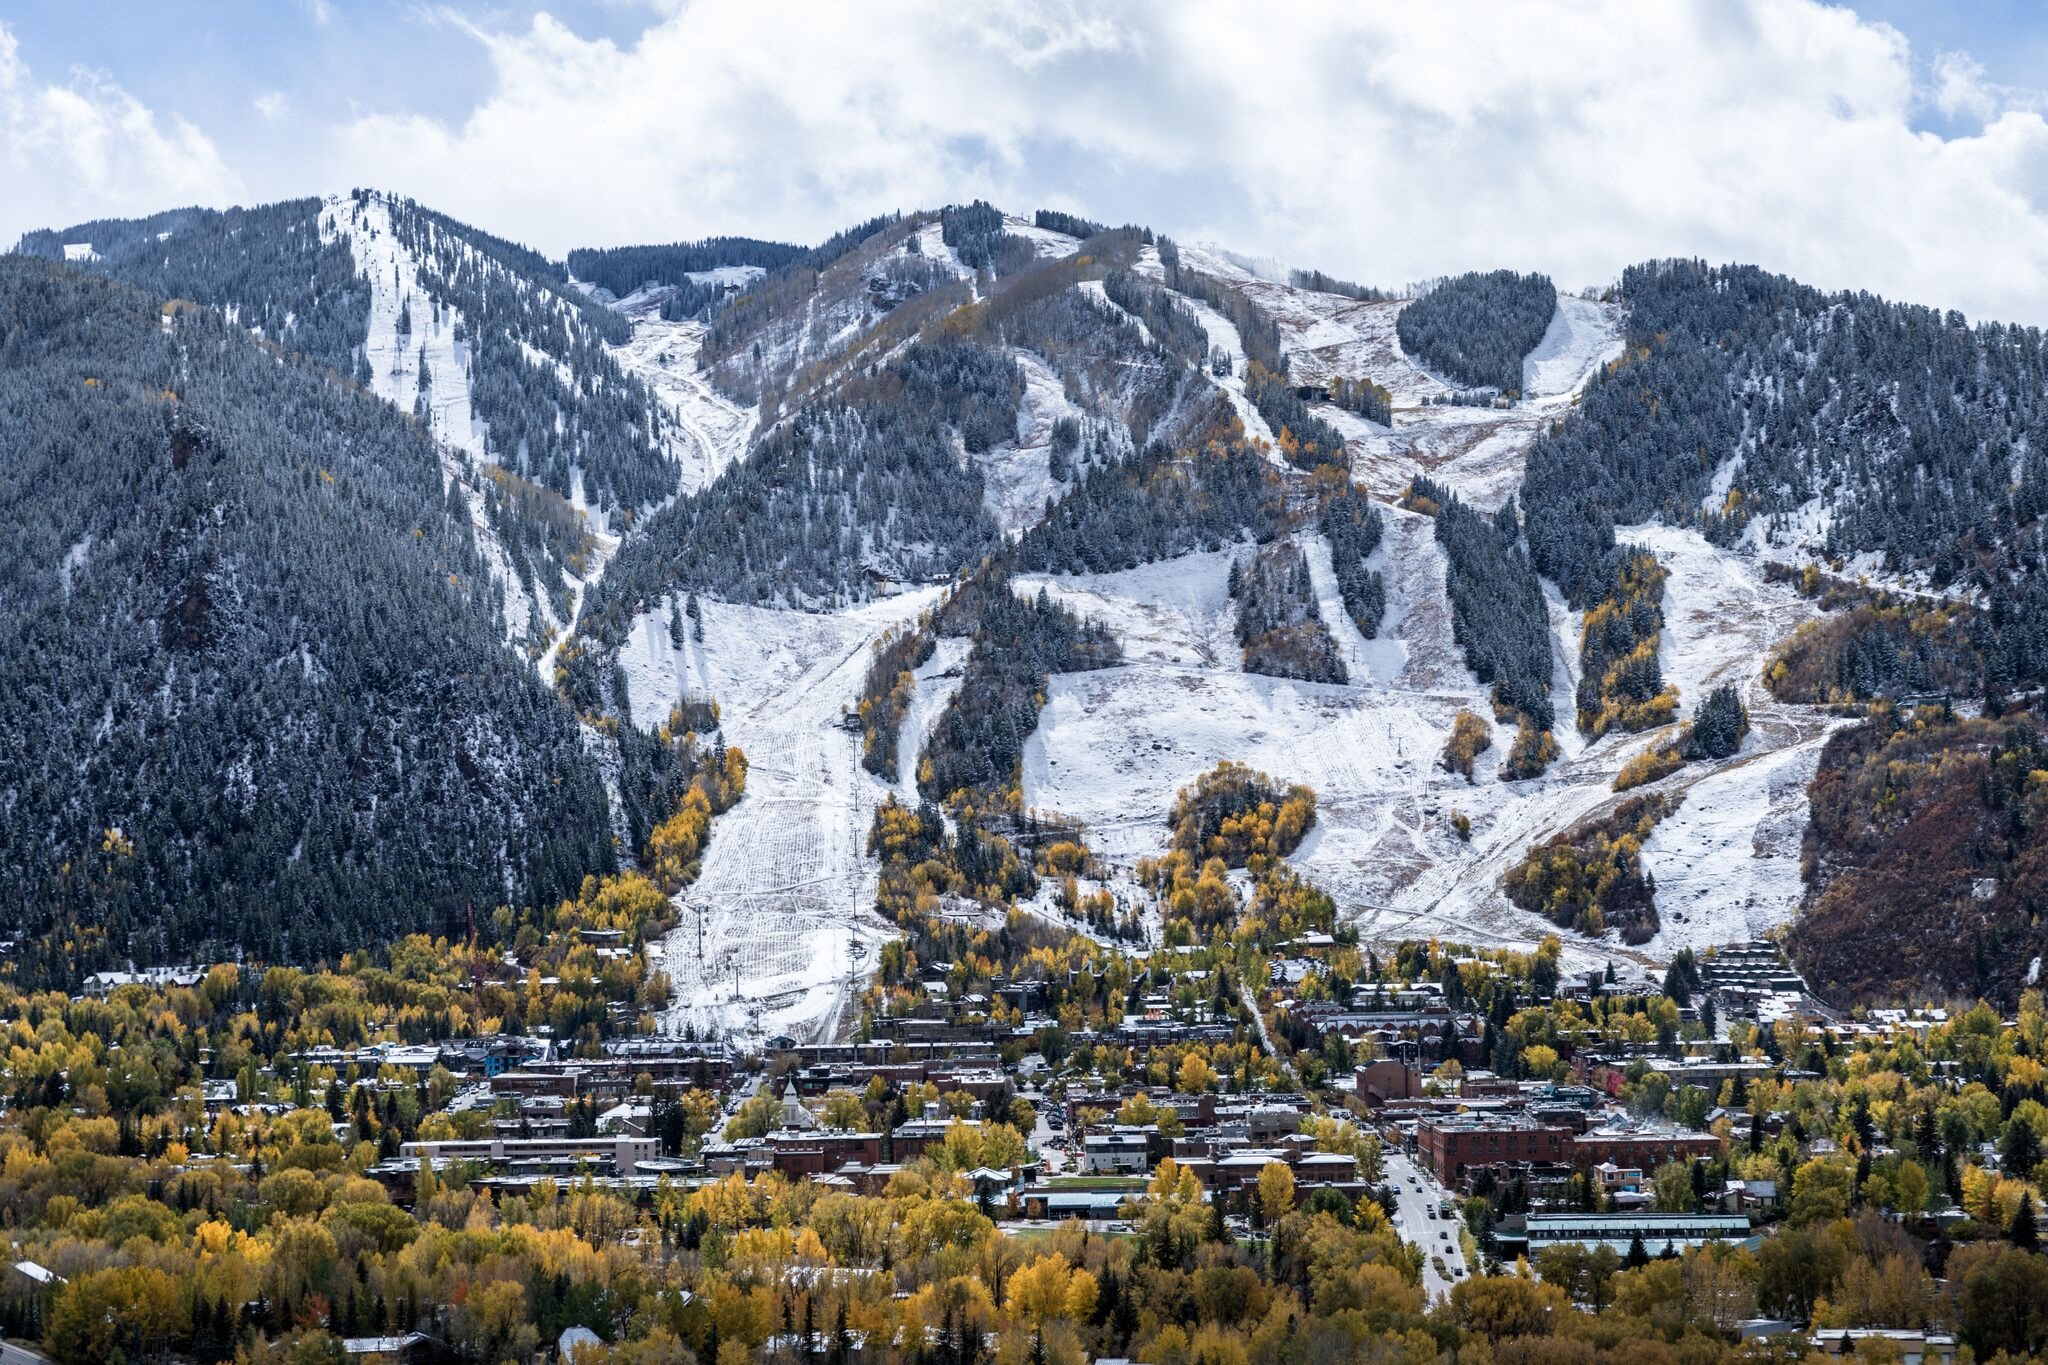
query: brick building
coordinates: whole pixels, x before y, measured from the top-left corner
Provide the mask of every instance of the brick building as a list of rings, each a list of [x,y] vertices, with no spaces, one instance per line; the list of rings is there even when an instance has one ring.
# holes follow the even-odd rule
[[[1462,1182],[1468,1169],[1510,1163],[1570,1164],[1574,1135],[1565,1130],[1538,1126],[1518,1119],[1474,1120],[1467,1118],[1443,1118],[1419,1122],[1416,1132],[1418,1155],[1445,1183]]]
[[[882,1154],[882,1137],[879,1133],[829,1130],[778,1130],[768,1134],[766,1142],[772,1153],[772,1166],[775,1171],[794,1179],[836,1172],[849,1163],[872,1165],[880,1161]]]
[[[1583,1170],[1606,1164],[1624,1168],[1633,1167],[1648,1172],[1671,1162],[1718,1156],[1722,1150],[1721,1140],[1712,1134],[1678,1129],[1643,1128],[1639,1129],[1600,1129],[1577,1135],[1572,1139],[1570,1161]]]

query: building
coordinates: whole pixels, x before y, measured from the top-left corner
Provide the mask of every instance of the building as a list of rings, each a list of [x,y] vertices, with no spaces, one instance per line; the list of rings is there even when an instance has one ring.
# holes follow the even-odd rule
[[[620,1176],[634,1175],[641,1163],[660,1159],[660,1143],[657,1139],[621,1136],[596,1138],[505,1138],[470,1140],[451,1139],[408,1142],[401,1146],[401,1155],[438,1162],[473,1161],[502,1166],[520,1166],[588,1163]]]
[[[1355,1093],[1369,1108],[1378,1108],[1392,1101],[1423,1098],[1424,1077],[1419,1070],[1401,1061],[1385,1059],[1357,1067],[1354,1072]]]
[[[1527,1254],[1532,1260],[1548,1247],[1563,1245],[1592,1249],[1605,1245],[1624,1256],[1637,1238],[1651,1257],[1661,1256],[1667,1248],[1676,1252],[1718,1241],[1746,1241],[1751,1235],[1749,1218],[1741,1214],[1632,1212],[1612,1214],[1528,1214],[1520,1234],[1505,1225],[1495,1233],[1505,1255],[1515,1251]]]
[[[793,1179],[810,1177],[837,1172],[850,1163],[870,1166],[880,1161],[884,1152],[881,1133],[814,1129],[807,1130],[785,1129],[769,1133],[764,1141],[772,1154],[772,1169]]]
[[[1017,1192],[1018,1204],[1025,1218],[1063,1220],[1069,1218],[1110,1219],[1118,1216],[1124,1200],[1145,1194],[1146,1183],[1141,1176],[1123,1180],[1092,1179],[1081,1181],[1054,1179],[1027,1185]]]
[[[1718,1156],[1722,1150],[1721,1140],[1712,1134],[1673,1128],[1603,1128],[1576,1135],[1572,1140],[1570,1162],[1585,1171],[1604,1164],[1650,1171],[1668,1163]]]
[[[1471,1170],[1507,1164],[1571,1164],[1573,1135],[1567,1130],[1539,1126],[1520,1119],[1478,1119],[1466,1115],[1421,1120],[1416,1129],[1417,1155],[1444,1182],[1462,1184]]]
[[[1831,1358],[1858,1355],[1858,1346],[1865,1340],[1888,1343],[1898,1351],[1902,1365],[1953,1365],[1956,1354],[1956,1342],[1954,1336],[1907,1329],[1864,1328],[1860,1329],[1831,1329],[1813,1334],[1811,1341],[1815,1348]]]
[[[1149,1139],[1157,1130],[1152,1126],[1116,1125],[1084,1136],[1081,1170],[1095,1174],[1143,1174],[1150,1170]]]

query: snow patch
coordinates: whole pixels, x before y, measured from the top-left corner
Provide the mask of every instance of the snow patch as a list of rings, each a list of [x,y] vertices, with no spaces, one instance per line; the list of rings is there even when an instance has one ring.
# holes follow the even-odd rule
[[[1052,476],[1050,465],[1053,424],[1061,418],[1081,419],[1086,414],[1067,398],[1062,381],[1036,355],[1018,349],[1010,354],[1025,377],[1025,392],[1020,407],[1018,439],[973,457],[984,473],[984,504],[1007,535],[1014,537],[1041,521],[1048,500],[1060,496],[1067,486]]]
[[[731,289],[743,289],[754,281],[764,277],[768,273],[765,268],[757,265],[735,265],[719,267],[706,271],[686,272],[687,279],[696,284],[715,284]]]
[[[671,981],[673,1004],[663,1019],[666,1030],[729,1037],[752,1046],[779,1032],[809,1040],[838,1036],[884,942],[895,934],[873,911],[878,870],[864,850],[874,810],[891,789],[858,767],[859,735],[841,724],[857,699],[875,639],[914,620],[939,600],[936,587],[890,597],[830,616],[699,601],[705,640],[670,641],[667,607],[639,617],[620,653],[635,723],[651,728],[685,694],[719,699],[722,737],[747,752],[751,766],[745,797],[715,822],[698,881],[678,898],[679,926],[652,956]]]
[[[1522,393],[1525,401],[1559,398],[1574,393],[1593,373],[1622,354],[1624,344],[1620,333],[1618,306],[1560,294],[1556,312],[1543,338],[1524,361]]]
[[[709,331],[702,322],[662,320],[658,297],[635,296],[617,306],[633,320],[633,335],[627,343],[609,349],[622,368],[648,385],[675,423],[663,433],[668,453],[678,466],[678,492],[686,494],[701,490],[744,454],[758,421],[758,408],[734,404],[717,391],[698,367],[698,355]]]
[[[1004,232],[1032,242],[1039,259],[1063,259],[1079,252],[1080,239],[1049,229],[1041,228],[1022,218],[1006,216],[1004,222]]]

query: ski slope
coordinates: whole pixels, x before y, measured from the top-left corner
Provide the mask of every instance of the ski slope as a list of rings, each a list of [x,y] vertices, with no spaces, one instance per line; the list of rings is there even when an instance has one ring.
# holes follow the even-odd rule
[[[738,405],[717,392],[698,368],[697,357],[708,331],[702,322],[663,320],[659,294],[637,294],[613,306],[634,322],[630,340],[610,350],[623,369],[648,384],[680,430],[668,432],[667,453],[678,467],[678,492],[685,495],[701,490],[744,453],[758,420],[757,408]],[[758,267],[725,267],[722,272],[744,275]]]
[[[1610,787],[1624,761],[1664,736],[1612,734],[1590,744],[1561,731],[1563,755],[1541,779],[1506,784],[1496,776],[1513,732],[1499,725],[1470,782],[1440,768],[1441,751],[1460,708],[1490,719],[1491,708],[1453,641],[1441,559],[1427,519],[1392,511],[1382,552],[1391,601],[1379,637],[1368,641],[1343,617],[1321,537],[1308,537],[1309,560],[1324,615],[1352,673],[1348,685],[1308,684],[1242,672],[1224,589],[1228,554],[1197,555],[1120,574],[1020,579],[1110,623],[1125,643],[1128,662],[1113,670],[1056,677],[1023,764],[1026,803],[1081,818],[1097,851],[1122,868],[1163,851],[1173,794],[1220,760],[1234,759],[1319,792],[1319,822],[1293,861],[1332,894],[1368,942],[1440,935],[1479,945],[1527,945],[1554,931],[1564,937],[1569,962],[1594,967],[1611,957],[1664,960],[1679,948],[1746,939],[1788,919],[1799,903],[1798,845],[1805,818],[1805,789],[1830,726],[1806,708],[1779,707],[1754,682],[1759,658],[1813,608],[1785,587],[1765,584],[1755,562],[1712,548],[1694,534],[1647,527],[1631,537],[1653,540],[1669,572],[1665,648],[1688,709],[1711,684],[1741,681],[1754,726],[1743,752],[1722,764],[1691,763],[1659,785],[1686,801],[1654,834],[1644,853],[1664,916],[1660,934],[1640,952],[1576,937],[1508,903],[1498,880],[1531,846],[1621,799]],[[1559,714],[1570,717],[1569,675],[1560,670]],[[1469,844],[1452,830],[1454,812],[1472,820]]]
[[[891,789],[858,766],[859,733],[840,728],[841,717],[857,698],[873,642],[935,604],[939,589],[924,589],[828,615],[700,602],[705,640],[671,644],[665,608],[640,617],[620,654],[636,723],[652,728],[685,693],[719,698],[723,738],[747,754],[750,766],[745,798],[715,821],[698,881],[677,897],[680,924],[661,946],[656,966],[670,974],[674,1003],[663,1022],[669,1032],[722,1036],[752,1046],[780,1033],[804,1040],[834,1037],[853,1017],[853,1006],[877,960],[879,945],[895,933],[873,910],[877,871],[864,846],[874,811]]]
[[[409,413],[423,396],[446,479],[461,492],[480,554],[500,594],[509,642],[524,643],[551,632],[560,637],[563,627],[545,594],[530,594],[512,568],[489,517],[479,479],[488,457],[486,428],[475,416],[470,401],[467,343],[455,340],[458,329],[466,330],[461,312],[451,307],[434,308],[420,282],[418,258],[393,235],[387,200],[372,194],[364,204],[343,196],[329,196],[322,210],[319,227],[323,236],[344,235],[372,294],[365,347],[373,393]],[[593,554],[595,575],[617,545],[616,538],[600,535]],[[553,646],[539,662],[544,672],[551,666]],[[582,584],[570,578],[580,604]],[[399,330],[402,317],[411,323],[409,332]]]
[[[1164,849],[1174,793],[1221,760],[1234,759],[1318,790],[1319,822],[1294,857],[1370,943],[1439,935],[1474,944],[1524,946],[1558,933],[1574,969],[1615,961],[1652,968],[1680,949],[1750,937],[1788,919],[1799,903],[1798,846],[1809,780],[1830,723],[1803,708],[1778,707],[1756,682],[1760,660],[1814,609],[1787,587],[1764,582],[1759,557],[1660,526],[1622,532],[1654,549],[1668,571],[1664,660],[1686,714],[1713,685],[1739,683],[1755,720],[1749,741],[1729,761],[1689,764],[1661,784],[1684,800],[1643,854],[1659,888],[1662,929],[1641,949],[1582,938],[1512,906],[1500,879],[1533,845],[1618,802],[1612,779],[1629,758],[1669,735],[1615,733],[1589,743],[1571,730],[1579,616],[1550,590],[1560,758],[1542,778],[1509,784],[1497,777],[1513,733],[1499,725],[1470,782],[1441,768],[1441,751],[1459,710],[1491,720],[1491,706],[1457,646],[1434,523],[1390,504],[1421,473],[1488,510],[1514,496],[1532,443],[1620,348],[1620,318],[1612,306],[1566,297],[1524,368],[1526,399],[1506,409],[1431,404],[1449,387],[1402,355],[1393,325],[1401,307],[1275,285],[1215,255],[1184,247],[1187,263],[1230,280],[1279,321],[1300,382],[1368,376],[1395,395],[1392,428],[1322,404],[1317,410],[1346,433],[1357,479],[1382,500],[1386,534],[1370,562],[1387,583],[1387,612],[1369,639],[1343,613],[1326,541],[1300,530],[1321,611],[1351,675],[1341,686],[1248,675],[1241,666],[1226,583],[1234,551],[1202,553],[1114,574],[1019,576],[1017,591],[1050,595],[1109,624],[1125,648],[1119,668],[1054,677],[1022,762],[1025,803],[1081,819],[1114,887],[1128,888],[1133,864]],[[724,735],[753,759],[748,797],[716,823],[700,880],[681,900],[680,926],[661,951],[676,992],[667,1027],[758,1040],[775,1033],[824,1038],[839,1030],[889,928],[871,911],[875,869],[863,850],[874,807],[891,789],[856,766],[857,736],[837,726],[856,696],[872,642],[936,602],[936,588],[824,616],[704,603],[706,642],[669,643],[665,605],[641,618],[621,656],[638,724],[654,725],[683,691],[714,694],[725,706]],[[1016,441],[981,456],[989,506],[1009,534],[1021,533],[1059,491],[1046,462],[1051,421],[1074,412],[1054,372],[1023,356],[1027,388]],[[914,800],[916,754],[957,683],[965,644],[949,640],[922,668],[902,735],[896,795]],[[647,332],[627,348],[652,383],[684,382],[688,335]],[[1195,308],[1214,342],[1238,354],[1235,329],[1213,309]],[[747,437],[732,409],[705,449]],[[1261,435],[1236,379],[1218,383]],[[929,255],[947,260],[935,224],[923,233]],[[704,422],[703,395],[673,398]],[[1469,842],[1454,832],[1456,814],[1470,818]]]
[[[1198,555],[1125,573],[1023,580],[1109,622],[1125,643],[1127,663],[1116,670],[1055,678],[1025,761],[1025,800],[1084,820],[1097,849],[1121,867],[1163,850],[1173,794],[1219,760],[1236,759],[1319,791],[1319,823],[1293,861],[1332,893],[1369,942],[1440,934],[1476,944],[1523,945],[1560,932],[1570,963],[1592,966],[1613,958],[1661,961],[1680,948],[1747,938],[1789,918],[1799,904],[1798,844],[1809,780],[1829,726],[1806,709],[1777,706],[1756,682],[1760,660],[1814,609],[1786,587],[1764,582],[1759,559],[1662,526],[1626,529],[1624,538],[1649,544],[1668,569],[1664,661],[1686,712],[1715,684],[1740,683],[1755,721],[1744,751],[1722,764],[1689,764],[1661,784],[1685,799],[1645,849],[1664,912],[1660,934],[1640,950],[1580,939],[1512,906],[1498,884],[1529,847],[1619,800],[1610,787],[1624,761],[1665,736],[1612,734],[1590,744],[1571,730],[1579,617],[1551,592],[1560,758],[1542,778],[1508,785],[1496,777],[1513,732],[1499,725],[1470,782],[1440,768],[1440,754],[1457,710],[1492,715],[1453,638],[1443,559],[1429,520],[1385,505],[1386,535],[1372,562],[1388,586],[1388,608],[1375,638],[1365,639],[1343,612],[1322,538],[1303,536],[1322,614],[1351,673],[1348,685],[1315,685],[1244,674],[1239,664],[1225,587],[1229,554]],[[1315,384],[1336,375],[1371,377],[1395,395],[1392,429],[1324,404],[1317,411],[1345,431],[1359,482],[1389,501],[1424,473],[1489,511],[1514,495],[1532,442],[1620,348],[1620,317],[1610,305],[1563,297],[1547,334],[1525,363],[1525,400],[1509,409],[1429,404],[1449,387],[1402,355],[1393,327],[1402,303],[1374,303],[1280,286],[1201,249],[1182,248],[1185,263],[1239,286],[1280,323],[1298,381]],[[1469,843],[1453,832],[1454,812],[1472,820]]]

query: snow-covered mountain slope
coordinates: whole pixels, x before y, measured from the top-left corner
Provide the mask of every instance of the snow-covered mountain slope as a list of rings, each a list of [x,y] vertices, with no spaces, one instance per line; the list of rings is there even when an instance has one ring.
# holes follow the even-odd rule
[[[858,735],[839,724],[856,699],[873,641],[935,604],[939,593],[928,588],[831,615],[701,603],[705,640],[672,645],[663,612],[641,617],[620,657],[636,716],[657,722],[682,695],[714,696],[722,702],[722,736],[749,756],[746,798],[715,822],[699,879],[677,898],[680,923],[662,946],[659,966],[669,974],[676,1002],[664,1025],[755,1042],[777,1034],[827,1039],[853,1020],[849,1007],[873,969],[879,945],[895,932],[873,910],[877,868],[864,849],[874,809],[891,789],[858,767]]]
[[[1397,421],[1390,429],[1325,403],[1314,410],[1346,435],[1356,477],[1379,497],[1397,498],[1418,474],[1443,481],[1468,502],[1487,511],[1503,505],[1519,484],[1527,451],[1539,432],[1557,420],[1592,375],[1622,351],[1619,307],[1561,295],[1551,327],[1525,363],[1525,398],[1514,407],[1500,410],[1434,404],[1457,388],[1429,372],[1402,352],[1394,324],[1406,302],[1373,302],[1282,285],[1245,270],[1218,253],[1182,246],[1184,264],[1238,288],[1279,325],[1289,360],[1290,378],[1300,385],[1326,386],[1333,378],[1369,378],[1391,393]],[[1241,357],[1234,327],[1212,309],[1190,300],[1215,342]],[[1242,417],[1247,411],[1241,379],[1220,380]],[[1249,413],[1248,432],[1270,435],[1256,413]],[[1156,253],[1140,269],[1159,277]]]
[[[708,331],[701,321],[666,321],[660,315],[660,297],[642,294],[621,301],[615,306],[632,321],[632,338],[614,351],[623,369],[646,382],[675,419],[667,439],[667,451],[678,467],[678,491],[686,494],[700,490],[743,453],[757,422],[757,408],[737,404],[717,391],[698,368],[697,358]],[[757,267],[727,267],[711,275],[732,273],[751,279]]]
[[[1612,734],[1593,744],[1572,743],[1543,778],[1511,784],[1496,779],[1510,734],[1499,727],[1470,784],[1438,761],[1457,710],[1488,714],[1486,694],[1462,665],[1442,595],[1442,561],[1426,518],[1392,512],[1380,561],[1391,599],[1381,638],[1365,641],[1326,602],[1324,611],[1352,670],[1349,685],[1308,684],[1244,673],[1239,665],[1224,585],[1230,554],[1198,555],[1121,574],[1023,580],[1111,623],[1128,651],[1124,667],[1056,678],[1024,765],[1026,802],[1082,819],[1099,851],[1123,866],[1163,851],[1174,792],[1223,759],[1236,759],[1318,791],[1318,826],[1294,857],[1373,942],[1438,934],[1480,944],[1528,944],[1556,928],[1508,903],[1497,882],[1529,847],[1618,799],[1610,787],[1623,762],[1659,737]],[[1805,708],[1778,707],[1755,683],[1758,659],[1814,608],[1787,588],[1764,583],[1753,562],[1706,545],[1696,534],[1644,529],[1669,571],[1666,648],[1686,697],[1726,680],[1743,684],[1755,727],[1740,755],[1722,765],[1689,765],[1663,784],[1688,800],[1653,836],[1647,857],[1667,913],[1649,955],[1741,939],[1788,919],[1798,904],[1798,833],[1804,821],[1804,789],[1829,726]],[[1630,950],[1567,936],[1570,958],[1590,966]],[[1323,596],[1328,552],[1317,545],[1309,558]],[[1472,819],[1469,844],[1451,830],[1453,811]]]
[[[1005,532],[1013,537],[1041,519],[1048,501],[1064,494],[1067,484],[1052,473],[1054,426],[1061,418],[1079,422],[1086,413],[1067,398],[1059,378],[1034,354],[1018,351],[1012,357],[1023,371],[1026,387],[1018,418],[1018,438],[976,457],[984,477],[984,504]]]
[[[419,261],[393,234],[387,201],[377,196],[359,207],[354,200],[332,195],[321,210],[320,232],[345,238],[370,288],[368,332],[364,345],[370,390],[404,411],[417,411],[423,399],[428,425],[442,453],[445,476],[466,505],[479,549],[500,593],[509,639],[525,640],[559,628],[544,595],[532,594],[514,568],[487,510],[480,475],[487,457],[484,427],[476,421],[470,402],[466,343],[456,340],[464,325],[459,311],[430,303],[419,280]],[[402,316],[409,330],[400,335]]]
[[[1346,434],[1357,478],[1384,502],[1385,533],[1369,564],[1385,581],[1388,607],[1376,638],[1364,639],[1342,608],[1325,540],[1302,529],[1319,606],[1351,678],[1347,685],[1304,684],[1243,671],[1225,582],[1236,551],[1204,552],[1111,575],[1021,575],[1015,589],[1048,594],[1108,624],[1125,649],[1121,667],[1053,678],[1022,767],[1025,804],[1079,819],[1121,886],[1137,859],[1161,852],[1174,793],[1226,758],[1317,789],[1319,824],[1293,861],[1337,897],[1344,915],[1372,942],[1435,934],[1483,944],[1528,944],[1556,928],[1506,901],[1499,879],[1531,846],[1616,802],[1611,783],[1625,761],[1663,736],[1614,733],[1592,744],[1561,726],[1562,756],[1543,778],[1512,784],[1497,779],[1513,730],[1500,725],[1470,784],[1439,763],[1456,713],[1492,714],[1454,636],[1444,557],[1431,520],[1389,504],[1420,473],[1485,509],[1513,496],[1530,446],[1621,346],[1616,308],[1567,297],[1525,367],[1527,399],[1504,410],[1433,404],[1449,387],[1405,358],[1393,334],[1400,303],[1371,303],[1274,284],[1215,256],[1183,248],[1183,261],[1243,289],[1278,325],[1300,383],[1369,377],[1396,396],[1391,429],[1322,403],[1314,410]],[[723,818],[665,963],[678,985],[673,1027],[822,1035],[840,1018],[858,959],[886,929],[865,907],[875,869],[860,850],[883,784],[858,772],[854,737],[834,725],[855,699],[869,643],[938,600],[928,589],[821,616],[703,604],[708,644],[672,648],[662,608],[641,615],[621,656],[640,723],[651,724],[682,691],[708,691],[726,706],[726,732],[756,763],[748,801]],[[1630,534],[1656,551],[1669,572],[1665,666],[1688,706],[1715,683],[1742,682],[1756,722],[1743,753],[1721,765],[1691,764],[1665,782],[1689,795],[1644,855],[1670,904],[1660,935],[1642,951],[1566,935],[1569,961],[1590,966],[1620,955],[1647,959],[1760,931],[1786,918],[1798,903],[1797,836],[1825,722],[1773,702],[1754,684],[1758,660],[1814,608],[1787,588],[1765,584],[1756,559],[1653,526]],[[1066,489],[1048,470],[1051,423],[1080,415],[1059,376],[1030,352],[1012,352],[1027,380],[1017,439],[978,456],[988,508],[1012,537]],[[957,685],[964,644],[946,640],[918,674],[902,737],[897,795],[913,801],[917,747]],[[1556,709],[1569,716],[1576,675],[1578,616],[1552,593]],[[665,394],[662,367],[687,373],[685,329],[671,349],[647,329],[626,350]],[[1255,438],[1272,439],[1234,376],[1212,377]],[[1190,302],[1213,344],[1239,355],[1237,330],[1213,308]],[[936,223],[917,230],[920,255],[952,264]],[[1473,822],[1469,843],[1452,829],[1456,812]],[[1158,278],[1157,254],[1147,248],[1138,268]],[[706,951],[697,957],[698,907]]]
[[[1467,329],[1498,383],[1523,346],[1518,402],[1481,408],[1402,349],[1404,303],[1299,288],[1264,263],[1049,212],[1060,232],[977,203],[872,219],[811,248],[739,238],[584,253],[624,299],[531,250],[396,196],[363,192],[218,213],[196,209],[27,234],[20,249],[58,273],[107,276],[161,304],[166,337],[195,305],[278,358],[371,393],[430,433],[442,483],[436,515],[472,532],[434,580],[466,594],[487,573],[478,622],[539,667],[605,780],[639,784],[609,722],[655,727],[682,693],[714,695],[756,768],[752,792],[721,818],[668,963],[680,990],[673,1025],[819,1036],[845,1024],[849,989],[880,935],[864,838],[878,800],[916,800],[918,757],[954,696],[965,700],[938,731],[975,782],[1005,785],[1019,759],[1024,803],[1083,820],[1121,895],[1134,861],[1161,848],[1174,792],[1224,758],[1317,788],[1322,818],[1295,858],[1370,940],[1434,934],[1523,944],[1553,928],[1507,903],[1500,878],[1536,844],[1616,805],[1615,774],[1671,731],[1586,738],[1571,723],[1638,719],[1667,682],[1682,717],[1723,684],[1742,693],[1752,728],[1736,755],[1678,767],[1656,789],[1684,797],[1643,848],[1660,907],[1646,960],[1780,925],[1812,893],[1798,875],[1808,787],[1836,721],[1765,693],[1759,665],[1826,601],[1833,613],[1791,696],[2033,696],[2048,677],[2048,454],[2035,414],[2048,352],[2039,334],[1814,289],[1753,269],[1657,261],[1629,269],[1605,302],[1567,296],[1501,330],[1485,304],[1459,314]],[[900,737],[893,787],[860,773],[842,717],[862,689],[870,646],[969,579],[1012,580],[1105,620],[1123,650],[1117,666],[1044,682],[1022,669],[1000,714],[960,679],[964,667],[1007,668],[944,638],[887,712]],[[1306,552],[1289,619],[1349,681],[1310,685],[1244,671],[1227,586],[1233,558],[1282,538]],[[1513,725],[1499,720],[1469,784],[1438,762],[1456,713],[1495,714],[1466,651],[1525,713],[1554,712],[1558,758],[1539,779],[1498,781]],[[1647,549],[1664,574],[1657,676],[1639,692],[1606,694],[1659,613],[1622,580],[1615,540]],[[41,553],[67,595],[102,569],[110,542],[76,533]],[[1870,598],[1880,586],[1902,600],[1986,609],[1981,619],[1912,624]],[[1436,521],[1397,505],[1422,477],[1472,510]],[[706,641],[671,645],[669,611],[685,595],[701,597]],[[612,830],[626,858],[648,793],[613,790]],[[1376,512],[1335,512],[1336,444]],[[1829,568],[1835,585],[1772,583],[1765,559]],[[1581,656],[1582,609],[1605,602],[1610,627]],[[1623,952],[1613,937],[1569,943],[1575,962]],[[1384,592],[1379,630],[1368,640],[1349,615]],[[981,632],[987,597],[947,628]],[[1274,376],[1246,388],[1247,350]]]
[[[370,390],[404,411],[414,411],[422,394],[436,440],[463,453],[474,465],[486,460],[486,432],[476,420],[469,400],[469,346],[459,338],[467,331],[462,313],[431,299],[420,279],[420,259],[395,236],[388,201],[379,195],[362,203],[337,196],[328,199],[320,218],[321,233],[345,235],[360,271],[372,285],[366,345]]]

